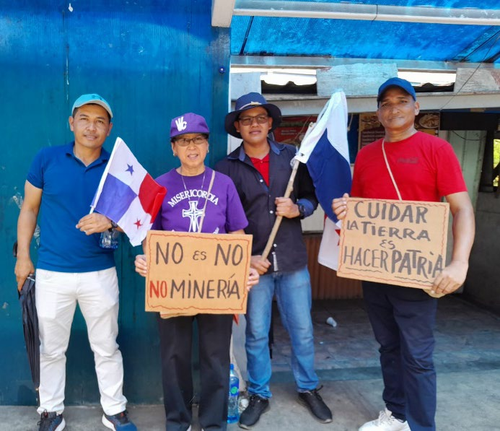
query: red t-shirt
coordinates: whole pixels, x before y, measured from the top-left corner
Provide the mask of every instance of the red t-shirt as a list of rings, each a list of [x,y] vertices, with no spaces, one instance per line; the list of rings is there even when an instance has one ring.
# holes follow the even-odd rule
[[[447,141],[422,132],[418,132],[406,139],[398,142],[385,142],[385,149],[389,164],[403,200],[428,201],[435,202],[440,201],[443,196],[459,192],[467,191],[460,165],[451,145]],[[358,154],[355,163],[351,193],[353,197],[388,199],[398,200],[398,196],[390,177],[382,152],[382,140],[378,140],[363,148]]]
[[[250,159],[255,168],[257,169],[262,176],[268,187],[269,185],[269,152],[263,159],[255,158],[250,157]]]

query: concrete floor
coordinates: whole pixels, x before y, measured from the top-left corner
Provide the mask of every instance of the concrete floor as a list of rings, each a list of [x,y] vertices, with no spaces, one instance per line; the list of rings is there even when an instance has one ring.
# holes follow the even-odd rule
[[[334,412],[334,422],[325,426],[316,422],[304,408],[297,403],[294,384],[289,364],[290,350],[288,338],[277,317],[275,321],[275,343],[273,347],[273,370],[271,410],[263,415],[255,430],[268,431],[311,430],[354,431],[366,421],[375,418],[383,407],[381,398],[382,386],[378,361],[377,345],[373,338],[362,301],[345,301],[323,301],[315,303],[313,309],[316,346],[316,366],[323,388],[320,394]],[[500,318],[463,301],[458,297],[440,299],[436,332],[437,343],[435,357],[438,376],[438,396],[437,429],[441,431],[479,431],[500,430]],[[0,431],[19,431],[36,430],[37,416],[34,407],[20,407],[0,406]],[[68,431],[105,430],[100,421],[101,409],[97,406],[85,407],[67,407],[65,414]],[[165,431],[163,406],[131,405],[129,409],[130,415],[140,430],[153,431]],[[236,332],[236,351],[241,348],[241,326]],[[334,328],[325,323],[330,316],[336,320],[338,326]],[[240,429],[234,424],[227,427],[231,431]],[[199,431],[199,426],[195,424],[192,431]],[[245,376],[244,363],[241,367]]]

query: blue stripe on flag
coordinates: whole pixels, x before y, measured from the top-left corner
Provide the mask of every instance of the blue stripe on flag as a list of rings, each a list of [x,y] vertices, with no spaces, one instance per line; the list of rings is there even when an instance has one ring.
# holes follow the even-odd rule
[[[345,193],[349,193],[351,188],[351,172],[349,163],[334,147],[328,139],[327,130],[325,130],[312,152],[306,164],[313,180],[316,191],[316,195],[323,209],[328,217],[335,222],[338,221],[331,207],[332,199],[340,197]]]
[[[112,175],[108,173],[102,191],[94,211],[105,215],[116,223],[118,222],[125,213],[134,199],[135,199],[137,195],[129,186],[122,182]]]

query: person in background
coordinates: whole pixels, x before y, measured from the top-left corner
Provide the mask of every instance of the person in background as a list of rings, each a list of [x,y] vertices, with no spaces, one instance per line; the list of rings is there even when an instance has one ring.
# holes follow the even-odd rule
[[[318,205],[312,180],[305,165],[300,164],[290,199],[283,197],[292,171],[291,162],[297,152],[294,146],[278,143],[268,138],[268,134],[278,126],[281,120],[281,113],[278,107],[268,103],[260,93],[249,93],[236,100],[235,110],[225,117],[225,130],[233,136],[243,139],[242,145],[216,165],[216,170],[226,174],[234,181],[249,222],[245,232],[253,235],[252,265],[261,275],[259,283],[249,293],[247,310],[246,343],[248,378],[249,405],[241,415],[239,423],[240,428],[249,429],[257,423],[263,413],[269,410],[271,394],[269,383],[272,375],[269,347],[269,335],[273,297],[276,296],[281,319],[291,339],[292,349],[292,369],[297,387],[299,403],[306,407],[318,422],[327,423],[332,422],[332,413],[319,394],[318,379],[314,369],[314,341],[311,314],[312,296],[305,244],[302,237],[301,220],[312,214]],[[277,216],[284,216],[274,242],[269,260],[262,255]]]
[[[40,224],[40,243],[36,273],[36,303],[38,314],[40,338],[40,380],[38,413],[40,414],[39,431],[60,431],[65,428],[64,405],[66,355],[75,308],[78,303],[85,319],[90,343],[94,356],[102,407],[104,411],[102,422],[108,429],[136,431],[135,425],[129,420],[126,409],[127,401],[123,394],[123,369],[122,356],[116,342],[118,331],[119,290],[113,251],[99,247],[100,233],[117,226],[105,216],[97,213],[87,214],[110,155],[102,146],[111,132],[113,115],[109,104],[98,94],[84,94],[75,101],[69,121],[70,128],[74,135],[74,141],[65,145],[44,148],[38,152],[30,168],[25,186],[25,195],[18,222],[17,236],[18,246],[15,273],[19,290],[29,275],[36,272],[30,256],[30,245],[38,220]]]
[[[435,278],[431,294],[450,294],[462,285],[466,278],[469,257],[474,238],[474,213],[459,163],[451,145],[440,138],[416,131],[414,124],[419,107],[414,89],[407,80],[392,77],[380,86],[377,99],[378,106],[377,113],[379,120],[385,129],[385,136],[363,148],[358,154],[355,162],[351,195],[355,197],[439,202],[443,196],[449,204],[453,220],[453,249],[451,263]],[[436,393],[436,374],[433,361],[434,339],[434,329],[438,300],[420,289],[363,281],[364,298],[368,314],[376,339],[380,345],[380,359],[384,383],[383,398],[386,406],[377,419],[363,425],[359,431],[435,431]],[[339,219],[344,219],[348,194],[333,200],[332,207]]]
[[[185,431],[191,429],[193,392],[192,365],[192,340],[194,321],[198,322],[201,389],[198,418],[203,430],[227,430],[227,419],[230,365],[230,345],[233,316],[228,314],[202,314],[164,318],[158,314],[164,402],[167,431]],[[199,232],[221,234],[243,234],[248,223],[235,187],[230,178],[207,167],[204,162],[209,149],[209,129],[203,116],[192,113],[187,113],[171,120],[170,136],[173,155],[179,158],[180,166],[157,178],[158,183],[167,188],[167,195],[151,229],[181,232]],[[136,271],[143,276],[147,275],[146,255],[137,255],[135,262]],[[258,272],[251,268],[247,289],[257,283],[259,278]],[[146,251],[146,242],[142,246]]]

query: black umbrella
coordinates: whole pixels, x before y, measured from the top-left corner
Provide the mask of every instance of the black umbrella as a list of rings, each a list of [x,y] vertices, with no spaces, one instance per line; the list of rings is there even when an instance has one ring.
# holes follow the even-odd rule
[[[40,383],[40,346],[38,320],[35,297],[35,278],[34,274],[30,274],[25,281],[19,294],[19,299],[22,311],[23,329],[27,353],[33,381],[36,390],[38,390]],[[17,251],[16,248],[17,243],[14,248],[14,253]]]
[[[35,297],[35,279],[34,274],[30,274],[24,283],[19,295],[19,300],[21,305],[22,313],[23,329],[27,353],[33,381],[36,390],[38,390],[40,383],[40,346],[38,321]]]

